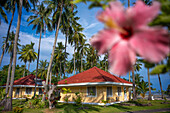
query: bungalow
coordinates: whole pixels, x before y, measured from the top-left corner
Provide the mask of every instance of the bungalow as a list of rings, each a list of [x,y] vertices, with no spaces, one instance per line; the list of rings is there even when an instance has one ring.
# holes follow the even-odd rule
[[[13,98],[26,98],[24,97],[30,98],[34,95],[35,79],[35,75],[31,74],[27,76],[26,76],[14,81],[13,90]],[[42,81],[40,78],[37,78],[36,94],[38,95],[42,95],[43,94],[42,89],[43,88]],[[4,87],[6,86],[1,86]]]
[[[129,88],[132,87],[132,83],[113,75],[100,69],[96,67],[94,67],[90,69],[78,74],[65,79],[58,82],[58,87],[63,88],[68,88],[72,91],[66,94],[65,93],[61,91],[60,95],[61,97],[59,102],[64,102],[65,98],[68,98],[68,100],[71,104],[72,103],[74,102],[74,98],[76,98],[76,92],[79,92],[82,98],[84,104],[94,104],[98,105],[102,104],[102,101],[104,101],[108,100],[110,102],[108,103],[113,103],[123,101],[127,101],[129,98]]]

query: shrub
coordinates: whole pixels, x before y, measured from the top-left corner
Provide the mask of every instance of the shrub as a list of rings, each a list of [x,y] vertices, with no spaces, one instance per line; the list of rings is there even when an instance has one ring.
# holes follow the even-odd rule
[[[68,97],[66,97],[65,96],[64,101],[68,103]]]
[[[46,102],[43,102],[39,99],[35,99],[33,100],[29,100],[25,103],[24,107],[27,108],[43,108],[48,107],[48,102],[44,101]]]
[[[16,107],[13,109],[13,113],[22,113],[23,112],[23,108],[19,107]]]
[[[76,105],[80,105],[82,103],[82,99],[79,92],[77,92],[75,93],[76,97],[77,98],[73,98],[73,99],[76,104]]]

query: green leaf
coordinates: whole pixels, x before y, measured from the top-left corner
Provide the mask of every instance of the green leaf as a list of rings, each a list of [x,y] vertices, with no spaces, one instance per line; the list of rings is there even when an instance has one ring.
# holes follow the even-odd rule
[[[155,67],[154,68],[150,73],[151,75],[158,74],[165,73],[169,70],[167,70],[167,66],[162,64],[160,65],[158,65]]]

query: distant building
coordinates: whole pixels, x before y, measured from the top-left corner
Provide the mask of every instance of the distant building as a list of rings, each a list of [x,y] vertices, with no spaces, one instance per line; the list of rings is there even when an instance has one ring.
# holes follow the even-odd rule
[[[27,76],[26,76],[14,81],[13,88],[13,98],[26,98],[24,97],[30,98],[34,95],[35,83],[35,75],[31,74]],[[43,94],[42,89],[43,88],[42,81],[40,78],[37,78],[36,94],[38,95],[42,95]],[[6,87],[5,84],[4,86],[0,86],[2,87]]]

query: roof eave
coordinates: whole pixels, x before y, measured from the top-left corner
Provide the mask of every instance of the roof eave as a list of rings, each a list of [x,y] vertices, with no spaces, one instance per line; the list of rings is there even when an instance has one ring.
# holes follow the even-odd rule
[[[90,86],[103,85],[112,85],[125,86],[130,86],[130,87],[134,84],[125,83],[111,82],[88,82],[84,83],[79,83],[65,84],[59,84],[58,87],[69,87],[73,86],[71,87],[80,86]]]
[[[34,86],[36,85],[13,85],[13,87],[36,87]],[[37,88],[43,88],[45,86],[36,86]],[[0,86],[1,87],[7,87],[5,86]],[[9,85],[9,87],[10,87],[10,86]]]

